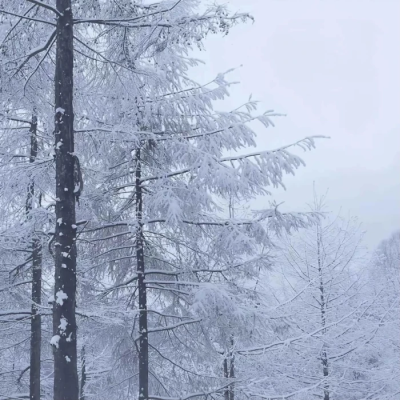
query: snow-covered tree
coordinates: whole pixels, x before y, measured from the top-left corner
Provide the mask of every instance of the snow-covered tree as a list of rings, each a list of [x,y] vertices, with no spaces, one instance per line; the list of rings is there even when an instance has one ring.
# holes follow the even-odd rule
[[[234,197],[244,202],[269,193],[268,186],[281,186],[284,173],[293,173],[303,162],[286,147],[227,157],[226,152],[256,146],[255,134],[247,125],[256,119],[266,127],[272,125],[273,112],[257,115],[252,101],[228,113],[214,112],[211,101],[224,98],[230,85],[223,73],[208,85],[199,85],[188,76],[188,69],[197,62],[187,55],[192,45],[200,45],[209,32],[228,31],[236,22],[250,18],[245,14],[228,14],[225,7],[213,6],[200,15],[193,12],[197,2],[191,0],[151,4],[121,0],[116,2],[57,0],[56,7],[43,2],[29,0],[19,3],[1,2],[1,20],[12,25],[3,38],[2,80],[11,82],[2,103],[7,105],[6,115],[11,122],[22,113],[30,115],[35,107],[40,126],[50,127],[55,114],[54,163],[49,143],[43,147],[43,164],[37,156],[33,165],[42,165],[53,172],[41,190],[43,203],[56,214],[42,213],[56,228],[48,231],[51,238],[49,248],[55,255],[52,343],[55,357],[54,395],[56,399],[78,399],[78,384],[75,297],[78,277],[83,299],[92,299],[80,307],[90,333],[90,320],[102,318],[103,330],[112,332],[109,314],[113,304],[129,308],[117,322],[125,327],[120,334],[119,348],[132,356],[124,366],[127,376],[119,397],[128,397],[139,390],[139,398],[182,396],[200,388],[199,396],[226,392],[226,385],[213,384],[226,377],[215,372],[215,362],[209,359],[210,335],[202,333],[222,308],[234,316],[242,300],[229,307],[239,282],[255,278],[260,268],[270,264],[262,248],[270,246],[269,231],[298,229],[315,221],[315,214],[282,214],[274,207],[256,212],[248,218],[224,217],[219,201]],[[239,340],[241,328],[228,323],[210,334],[223,337],[231,343]],[[86,341],[82,376],[89,376],[90,356],[100,343]],[[177,379],[189,378],[194,380],[189,388],[169,381],[170,370],[179,369]],[[292,145],[308,149],[313,146],[313,138],[307,138]],[[20,151],[17,146],[8,151],[8,141],[5,152],[12,160]],[[204,371],[196,373],[186,360],[194,360]],[[25,40],[17,47],[12,39],[17,32]],[[10,114],[10,104],[21,109]],[[103,295],[101,301],[92,295],[96,292]],[[171,351],[174,346],[183,346],[180,351]],[[74,207],[79,196],[82,207]],[[125,328],[133,326],[137,336]],[[249,312],[241,320],[243,324],[249,317]],[[149,394],[149,381],[155,393]],[[102,311],[93,314],[95,305]],[[103,361],[119,353],[104,356]],[[165,346],[166,337],[173,339]]]
[[[380,380],[370,375],[364,375],[366,367],[360,360],[372,349],[381,331],[380,321],[370,319],[370,313],[378,300],[375,295],[365,296],[365,288],[369,283],[365,274],[366,258],[361,246],[362,233],[356,219],[345,220],[339,217],[333,218],[328,215],[326,219],[294,236],[284,236],[279,242],[279,249],[276,253],[275,271],[268,278],[274,282],[265,286],[264,291],[274,292],[276,306],[271,303],[271,296],[261,304],[269,313],[270,326],[269,331],[270,343],[237,350],[245,357],[245,363],[253,362],[254,378],[250,393],[253,397],[307,399],[314,397],[329,399],[352,399],[379,398]],[[322,203],[317,201],[313,207],[314,211],[323,212]]]
[[[361,376],[365,379],[373,379],[380,383],[374,396],[378,399],[394,399],[400,395],[400,387],[398,377],[400,373],[400,343],[399,339],[400,323],[400,282],[399,278],[400,272],[400,232],[396,231],[389,238],[382,241],[374,253],[369,268],[369,283],[365,295],[376,296],[377,300],[369,312],[370,323],[379,323],[380,328],[369,349],[359,359],[366,372]]]

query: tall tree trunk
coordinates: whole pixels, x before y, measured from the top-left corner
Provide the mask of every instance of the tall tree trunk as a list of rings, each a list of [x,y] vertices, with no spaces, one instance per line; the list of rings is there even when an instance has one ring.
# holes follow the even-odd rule
[[[83,400],[85,399],[85,395],[84,394],[87,377],[86,370],[86,361],[85,350],[85,346],[82,347],[81,358],[81,376],[80,393],[79,400]]]
[[[30,400],[40,400],[40,386],[41,356],[41,319],[40,310],[38,313],[38,307],[41,303],[42,258],[42,247],[39,239],[35,237],[35,233],[33,228],[32,251],[32,276],[31,299],[32,303],[31,308],[31,325],[30,348]],[[30,163],[34,163],[36,159],[38,150],[37,135],[37,116],[34,114],[31,121],[30,134],[31,143],[30,150]],[[35,192],[35,186],[33,178],[28,186],[26,209],[28,220],[33,207],[33,200]]]
[[[321,324],[323,328],[322,332],[323,338],[326,333],[325,327],[326,325],[326,303],[324,289],[325,286],[323,276],[323,268],[321,256],[321,241],[322,239],[319,226],[317,226],[317,251],[318,265],[320,298]],[[324,343],[321,353],[321,358],[323,373],[324,378],[327,379],[329,375],[329,369],[327,353]],[[330,400],[329,384],[325,383],[324,388],[324,400]]]
[[[224,359],[223,364],[224,373],[224,377],[226,380],[226,382],[228,382],[229,376],[228,360],[228,356],[227,355]],[[229,400],[230,398],[230,389],[229,385],[225,387],[224,394],[224,400]],[[226,356],[226,353],[225,354]]]
[[[229,390],[229,400],[234,400],[234,385],[233,381],[235,377],[235,365],[234,346],[234,337],[235,336],[231,335],[231,347],[229,355],[230,360],[230,364],[229,377],[232,382],[230,385]]]
[[[230,340],[230,346],[228,351],[225,355],[224,362],[223,360],[224,377],[228,383],[224,392],[224,400],[234,400],[235,395],[234,394],[234,385],[233,380],[235,377],[235,371],[234,348],[234,337],[235,336],[231,335]]]
[[[234,336],[233,333],[230,337],[230,349],[228,354],[228,359],[224,359],[226,362],[226,377],[228,377],[231,382],[228,388],[228,396],[225,395],[225,398],[228,397],[228,400],[234,400],[234,385],[233,380],[235,377],[235,369],[234,346]],[[229,198],[229,215],[231,219],[235,217],[234,201],[231,195]],[[228,369],[228,360],[229,359],[229,372]]]
[[[75,310],[76,301],[76,233],[74,168],[73,95],[73,27],[72,7],[71,0],[57,0],[56,6],[61,15],[57,17],[56,59],[55,82],[55,141],[56,163],[56,217],[55,242],[55,299],[53,311],[53,336],[52,341],[54,352],[54,400],[79,400],[79,383],[77,369],[77,331]]]
[[[324,378],[327,378],[329,376],[329,372],[328,363],[327,353],[325,349],[323,349],[321,353],[321,357],[323,368],[323,374]],[[324,400],[328,400],[330,399],[329,386],[330,385],[326,384],[324,386]]]
[[[149,384],[148,380],[149,370],[148,343],[147,299],[147,292],[145,278],[144,242],[142,217],[143,205],[141,174],[141,150],[140,148],[136,150],[136,173],[135,177],[136,203],[137,231],[136,229],[136,254],[138,281],[139,309],[139,400],[147,400],[149,396]]]
[[[41,319],[40,310],[38,314],[37,305],[41,305],[41,292],[42,270],[42,248],[39,240],[34,239],[32,245],[33,266],[32,277],[32,292],[31,296],[32,302],[31,336],[30,345],[30,400],[40,400],[40,390],[41,384],[40,380],[41,364]]]

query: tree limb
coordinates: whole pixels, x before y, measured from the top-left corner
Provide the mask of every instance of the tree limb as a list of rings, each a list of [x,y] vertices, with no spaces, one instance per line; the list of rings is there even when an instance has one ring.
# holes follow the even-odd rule
[[[55,8],[50,5],[46,4],[41,1],[33,0],[25,0],[31,3],[35,4],[41,7],[49,10],[56,14],[57,16],[61,17],[64,15],[61,13]]]
[[[25,19],[31,21],[48,24],[54,26],[56,26],[56,24],[49,21],[39,19],[28,17],[27,16],[14,13],[11,12],[3,9],[0,9],[0,13],[1,13],[14,16],[19,18],[21,19]]]
[[[25,57],[27,57],[22,64],[18,67],[16,72],[12,75],[14,76],[18,73],[29,60],[36,55],[46,50],[52,43],[56,35],[56,28],[51,34],[46,42],[42,47],[35,49],[30,53]]]

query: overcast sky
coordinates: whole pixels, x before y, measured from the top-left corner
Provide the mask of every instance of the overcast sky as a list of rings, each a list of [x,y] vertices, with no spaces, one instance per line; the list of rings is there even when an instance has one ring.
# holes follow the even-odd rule
[[[197,80],[204,81],[232,67],[240,67],[230,75],[231,80],[240,81],[240,85],[235,86],[229,99],[218,107],[233,108],[247,100],[250,94],[260,102],[260,110],[273,109],[288,116],[275,120],[277,127],[267,130],[257,127],[259,149],[270,149],[310,135],[327,135],[332,139],[318,141],[316,150],[301,154],[307,165],[293,177],[286,178],[287,191],[274,191],[275,200],[285,201],[285,209],[303,210],[312,198],[314,180],[318,191],[322,194],[329,188],[329,210],[359,217],[367,231],[366,243],[371,249],[400,226],[400,0],[388,0],[324,0],[318,1],[296,0],[229,0],[230,10],[247,11],[255,17],[255,22],[236,27],[224,38],[213,36],[206,41],[207,51],[196,54],[206,62],[206,66],[195,69]],[[254,203],[258,207],[268,206],[268,201],[261,199]]]

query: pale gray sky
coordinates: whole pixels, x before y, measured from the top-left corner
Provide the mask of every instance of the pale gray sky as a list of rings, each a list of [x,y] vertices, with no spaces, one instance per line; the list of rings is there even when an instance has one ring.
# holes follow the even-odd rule
[[[229,0],[230,10],[249,11],[255,18],[255,23],[237,26],[224,38],[213,36],[206,41],[207,51],[196,54],[207,63],[205,67],[195,68],[197,80],[204,81],[230,68],[242,66],[232,73],[230,79],[242,82],[232,89],[231,96],[220,108],[233,108],[247,100],[250,94],[260,102],[260,110],[273,109],[288,116],[276,120],[276,128],[265,130],[257,126],[259,149],[271,149],[309,135],[327,135],[332,139],[318,141],[316,150],[301,154],[307,165],[293,177],[286,178],[287,191],[275,191],[275,199],[285,202],[285,209],[304,210],[305,204],[311,200],[314,180],[320,194],[329,189],[329,207],[335,212],[342,208],[344,214],[351,214],[359,217],[367,231],[366,243],[371,249],[400,225],[400,0],[319,0]],[[256,202],[257,207],[263,207],[263,199]]]

